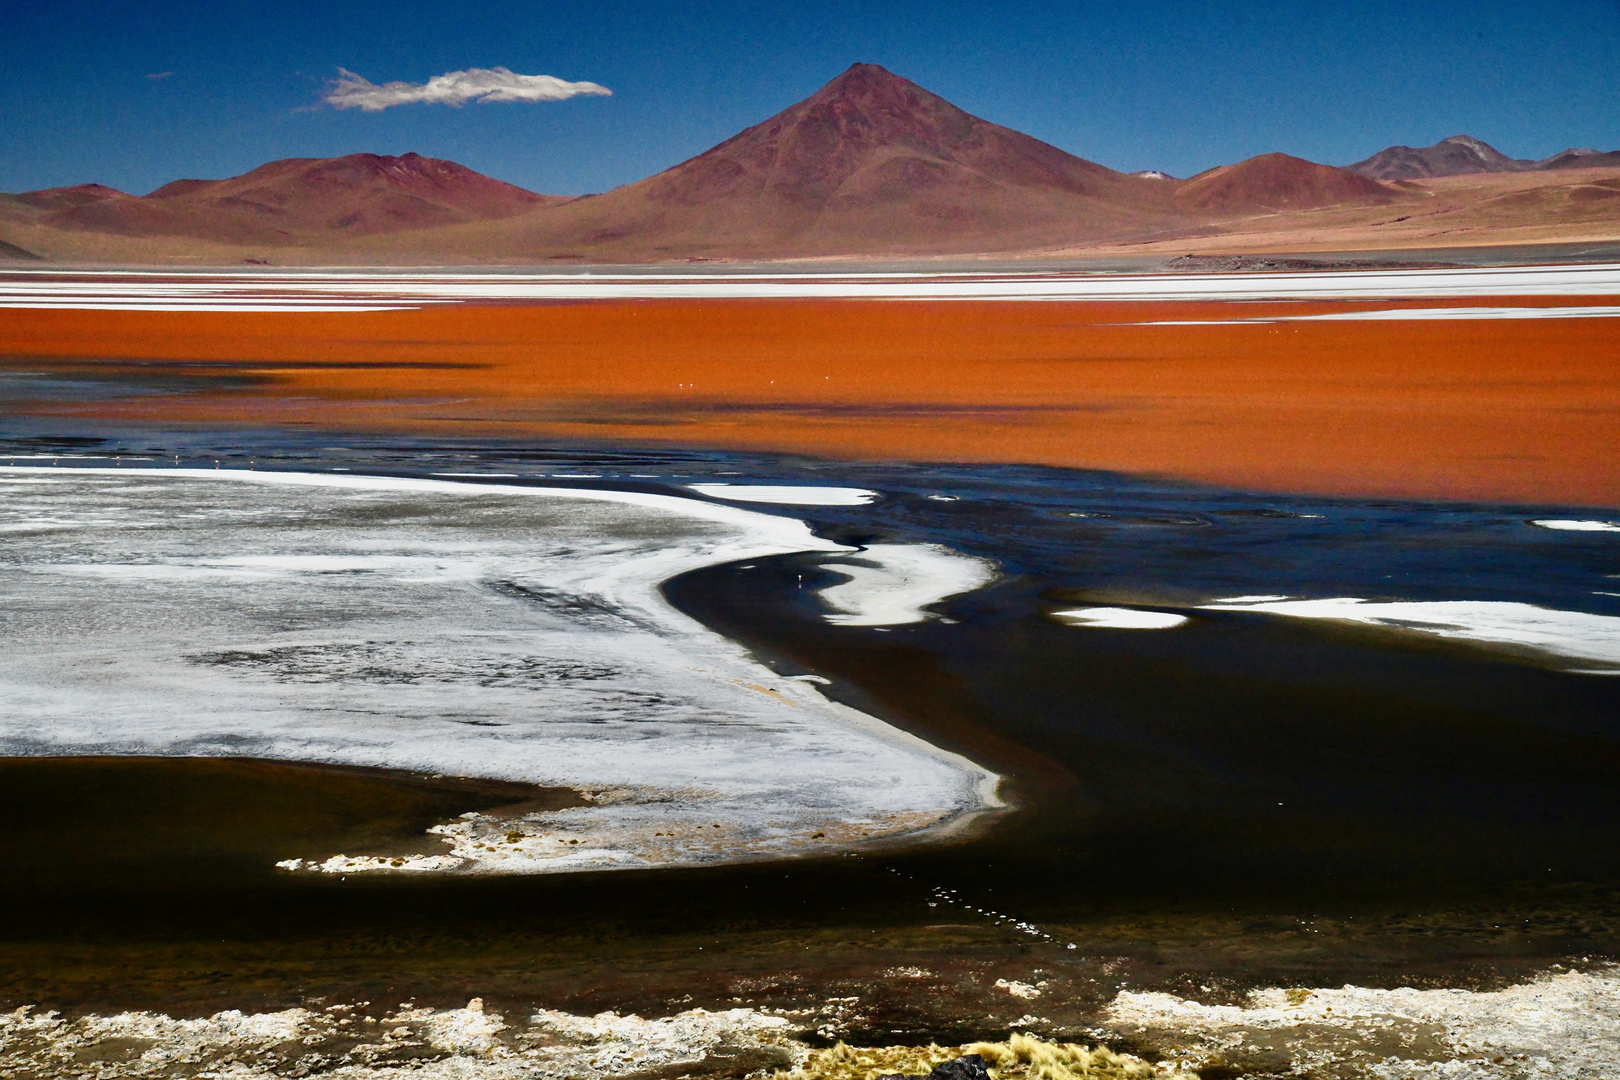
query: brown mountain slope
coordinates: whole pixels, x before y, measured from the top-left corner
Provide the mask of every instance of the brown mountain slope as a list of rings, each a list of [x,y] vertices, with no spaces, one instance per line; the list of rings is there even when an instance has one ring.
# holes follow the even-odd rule
[[[131,199],[135,197],[104,185],[91,183],[12,194],[0,195],[0,219],[6,219],[31,222],[43,220],[58,212],[109,199]]]
[[[1175,202],[1188,211],[1219,215],[1263,211],[1307,210],[1331,206],[1380,204],[1395,201],[1398,194],[1379,182],[1341,168],[1318,164],[1278,152],[1254,157],[1236,164],[1212,169],[1179,184],[1174,193]]]
[[[938,252],[1038,247],[1061,241],[1161,228],[1177,221],[1165,184],[1121,174],[962,111],[936,95],[875,65],[858,63],[810,97],[690,160],[638,183],[528,215],[498,235],[488,228],[453,230],[465,241],[487,236],[501,250],[540,258],[568,253],[611,258],[719,255],[765,257],[847,253]]]
[[[1593,150],[1571,149],[1538,162],[1535,168],[1542,169],[1566,169],[1611,168],[1620,166],[1620,151],[1601,152]]]
[[[1511,158],[1485,143],[1465,134],[1458,134],[1425,148],[1394,146],[1381,151],[1362,161],[1347,166],[1348,170],[1375,180],[1392,181],[1473,174],[1522,171],[1536,166],[1536,162]]]
[[[4,241],[0,241],[0,260],[29,261],[42,261],[42,257],[24,248]]]
[[[359,154],[330,159],[289,159],[272,162],[237,177],[217,181],[177,180],[143,197],[87,199],[62,207],[43,221],[59,229],[145,237],[182,236],[218,242],[279,244],[330,240],[514,216],[563,199],[535,194],[450,162],[409,154],[399,157]]]

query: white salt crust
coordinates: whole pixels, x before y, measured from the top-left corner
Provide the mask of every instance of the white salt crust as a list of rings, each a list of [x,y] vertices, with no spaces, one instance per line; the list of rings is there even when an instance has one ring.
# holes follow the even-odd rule
[[[25,1007],[0,1016],[0,1074],[104,1079],[210,1075],[246,1080],[317,1073],[347,1080],[533,1080],[606,1080],[702,1063],[711,1053],[763,1052],[785,1069],[805,1063],[809,1051],[791,1032],[812,1027],[835,1034],[861,1003],[837,997],[816,1010],[778,1015],[746,1007],[717,1012],[695,1009],[656,1019],[607,1012],[588,1017],[541,1009],[523,1019],[490,1012],[478,998],[460,1009],[436,1010],[406,1003],[375,1016],[348,1004],[248,1015],[235,1010],[189,1020],[141,1011],[71,1019]],[[1454,989],[1272,988],[1253,991],[1241,1005],[1210,1005],[1164,993],[1122,991],[1107,1007],[1100,1031],[1156,1050],[1163,1060],[1140,1069],[1143,1077],[1254,1063],[1256,1074],[1375,1080],[1608,1080],[1620,1074],[1620,977],[1609,967],[1586,972],[1556,970],[1495,992]],[[1002,977],[994,985],[1015,998],[1038,999],[1042,987]],[[921,969],[894,969],[892,978],[916,978]],[[1042,1028],[1042,1020],[1029,1016],[1015,1026]]]
[[[0,1015],[0,1074],[98,1078],[151,1078],[198,1075],[243,1080],[316,1074],[346,1080],[409,1078],[416,1080],[599,1080],[699,1062],[719,1048],[731,1052],[776,1048],[785,1066],[803,1060],[807,1049],[787,1037],[794,1026],[788,1019],[742,1008],[712,1013],[699,1008],[657,1020],[608,1012],[586,1017],[546,1009],[510,1022],[475,998],[464,1008],[439,1011],[406,1003],[374,1020],[349,1005],[248,1015],[233,1010],[198,1019],[175,1019],[160,1014],[133,1012],[68,1020],[26,1008]],[[102,1050],[81,1072],[79,1056]],[[337,1061],[329,1056],[328,1039],[340,1044]]]
[[[879,497],[877,492],[856,488],[797,485],[765,485],[718,483],[698,483],[686,485],[688,489],[705,496],[729,501],[768,504],[815,506],[854,506],[870,504]]]
[[[1206,1005],[1167,994],[1121,992],[1112,1003],[1107,1018],[1116,1031],[1177,1042],[1192,1059],[1242,1059],[1247,1051],[1281,1052],[1293,1069],[1286,1074],[1426,1080],[1598,1080],[1620,1076],[1620,978],[1613,967],[1594,972],[1556,972],[1498,991],[1343,988],[1254,991],[1243,1005]]]
[[[1184,625],[1188,620],[1186,616],[1173,613],[1112,607],[1092,607],[1056,611],[1051,614],[1054,619],[1075,626],[1114,629],[1168,629]]]
[[[1531,524],[1541,528],[1558,531],[1593,532],[1620,532],[1620,524],[1608,521],[1569,519],[1536,519]]]
[[[938,545],[914,544],[871,544],[857,554],[823,565],[847,577],[846,581],[822,589],[820,597],[831,610],[824,617],[831,623],[850,626],[889,626],[918,622],[930,617],[925,608],[944,599],[983,587],[995,579],[995,569],[989,562],[964,555]]]
[[[312,851],[286,868],[329,872],[478,870],[532,872],[699,863],[815,852],[949,828],[996,803],[994,773],[825,697],[811,681],[779,677],[740,648],[673,609],[660,583],[699,567],[790,552],[847,553],[792,519],[676,496],[338,475],[114,468],[42,470],[57,484],[8,490],[0,503],[0,524],[30,523],[0,548],[0,755],[225,755],[349,764],[524,781],[585,791],[589,806],[516,818],[473,813],[436,829],[446,850],[405,860]],[[879,587],[855,607],[890,610],[896,600]],[[41,474],[18,466],[0,473],[18,479]]]
[[[1357,598],[1333,598],[1310,600],[1261,599],[1237,597],[1201,606],[1209,610],[1256,612],[1298,618],[1345,621],[1402,632],[1487,644],[1529,648],[1553,657],[1620,666],[1620,617],[1556,610],[1518,602],[1486,601],[1369,601]]]
[[[1554,266],[1195,274],[978,273],[758,274],[712,273],[576,273],[286,270],[270,271],[97,271],[18,268],[0,272],[0,308],[185,311],[379,311],[463,302],[678,298],[983,300],[1004,301],[1148,301],[1450,298],[1454,297],[1620,296],[1620,264]],[[1467,318],[1540,317],[1551,308],[1476,308]],[[1616,308],[1595,305],[1575,311],[1580,316],[1613,314]],[[1383,312],[1352,317],[1423,317]]]

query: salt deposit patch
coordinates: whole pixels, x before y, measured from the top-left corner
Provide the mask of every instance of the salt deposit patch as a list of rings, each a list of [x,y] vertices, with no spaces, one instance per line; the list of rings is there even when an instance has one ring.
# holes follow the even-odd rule
[[[700,483],[686,485],[688,489],[708,497],[730,501],[770,504],[816,506],[852,506],[869,504],[879,497],[877,492],[855,488],[790,485],[741,485],[725,483]]]
[[[1169,629],[1185,624],[1188,620],[1186,616],[1173,613],[1112,607],[1092,607],[1057,611],[1052,613],[1052,617],[1069,625],[1115,629]]]
[[[872,544],[855,555],[824,566],[846,576],[848,580],[821,590],[820,597],[831,610],[824,617],[833,624],[852,626],[889,626],[923,621],[931,616],[924,608],[950,597],[978,589],[994,580],[996,570],[988,561],[964,555],[937,545],[913,544]]]
[[[1252,991],[1241,1004],[1211,1005],[1165,993],[1122,991],[1106,1007],[1100,1028],[1153,1052],[1154,1061],[1014,1034],[1005,1042],[966,1045],[810,1049],[794,1032],[846,1023],[857,998],[834,998],[816,1008],[779,1015],[751,1008],[693,1009],[656,1019],[610,1012],[584,1016],[553,1010],[495,1012],[475,997],[462,1008],[444,1010],[408,1005],[372,1012],[364,1002],[248,1015],[235,1010],[193,1019],[140,1011],[73,1018],[27,1008],[0,1014],[0,1075],[94,1075],[105,1079],[219,1075],[248,1080],[321,1074],[364,1080],[410,1076],[426,1080],[606,1080],[678,1070],[693,1075],[722,1075],[745,1054],[766,1074],[811,1080],[902,1072],[917,1074],[962,1053],[978,1053],[1010,1080],[1092,1077],[1161,1078],[1219,1075],[1307,1076],[1370,1080],[1606,1080],[1620,1074],[1620,981],[1613,966],[1586,972],[1557,970],[1502,990],[1326,988],[1269,988]],[[993,986],[1016,999],[1051,998],[1044,985],[998,978]],[[897,968],[885,973],[894,978],[927,977],[923,969]]]
[[[248,1015],[233,1010],[195,1019],[175,1019],[162,1014],[132,1012],[67,1020],[54,1013],[23,1008],[0,1016],[0,1074],[40,1076],[91,1075],[101,1078],[165,1078],[178,1075],[226,1076],[242,1080],[329,1074],[357,1080],[410,1077],[420,1080],[599,1080],[700,1063],[717,1051],[751,1051],[783,1067],[804,1059],[808,1049],[790,1039],[790,1021],[747,1008],[716,1012],[695,1009],[657,1020],[608,1012],[586,1017],[543,1009],[526,1018],[492,1012],[476,997],[462,1009],[438,1010],[404,1005],[376,1016],[349,1005]],[[76,1059],[94,1061],[91,1071],[68,1071]]]
[[[1620,532],[1620,524],[1608,521],[1556,519],[1536,519],[1531,524],[1538,527],[1558,531],[1591,532]]]
[[[1466,1080],[1477,1078],[1606,1078],[1620,1075],[1620,980],[1612,968],[1593,973],[1562,972],[1498,991],[1338,988],[1256,990],[1243,1005],[1206,1005],[1167,994],[1121,992],[1111,1005],[1108,1019],[1119,1030],[1179,1043],[1197,1056],[1234,1063],[1282,1055],[1291,1062],[1291,1075],[1309,1075]]]
[[[330,762],[532,782],[586,792],[588,806],[515,818],[474,814],[437,828],[445,852],[396,862],[357,852],[310,852],[291,867],[330,871],[470,869],[527,872],[700,863],[816,851],[931,831],[994,803],[995,775],[824,696],[812,682],[781,677],[667,604],[660,583],[704,566],[788,553],[845,551],[791,518],[667,495],[356,476],[211,470],[51,470],[63,483],[0,503],[0,517],[141,520],[145,528],[10,532],[0,552],[8,602],[0,610],[0,753],[226,755]],[[940,566],[978,562],[939,552]]]
[[[1202,606],[1210,610],[1257,612],[1299,618],[1336,620],[1480,643],[1523,647],[1566,658],[1620,665],[1620,617],[1549,609],[1518,602],[1490,601],[1410,601],[1372,602],[1356,598],[1335,598],[1312,600],[1257,600],[1234,598]]]
[[[474,273],[339,271],[66,271],[47,269],[9,269],[0,273],[0,308],[45,308],[184,311],[377,311],[458,302],[711,298],[804,299],[884,299],[954,301],[1241,301],[1311,299],[1365,300],[1423,298],[1620,295],[1620,264],[1195,274],[978,273],[754,274],[718,273]]]

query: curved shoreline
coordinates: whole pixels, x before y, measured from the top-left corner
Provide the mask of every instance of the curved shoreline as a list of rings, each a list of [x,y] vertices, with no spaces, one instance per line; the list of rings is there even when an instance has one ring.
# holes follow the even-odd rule
[[[728,862],[836,852],[881,841],[931,837],[962,816],[997,809],[995,773],[763,668],[740,647],[684,615],[663,599],[660,584],[687,570],[780,553],[847,552],[794,519],[672,495],[364,476],[176,469],[10,467],[0,473],[13,487],[10,559],[24,570],[5,633],[15,642],[0,670],[17,711],[0,726],[0,746],[25,755],[149,753],[325,761],[494,777],[584,790],[591,806],[515,818],[476,813],[435,829],[451,844],[446,856],[383,860],[310,852],[321,870],[382,869],[524,873]],[[39,648],[62,619],[80,622],[69,644]],[[243,501],[241,483],[258,487],[261,498]]]

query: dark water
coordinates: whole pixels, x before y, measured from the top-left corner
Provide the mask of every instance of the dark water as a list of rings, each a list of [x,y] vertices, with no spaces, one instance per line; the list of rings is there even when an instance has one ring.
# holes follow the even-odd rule
[[[1149,986],[1427,982],[1482,986],[1556,959],[1620,954],[1620,678],[1570,674],[1534,657],[1421,638],[1235,612],[1191,612],[1192,604],[1239,594],[1522,602],[1620,616],[1620,547],[1613,534],[1553,532],[1529,526],[1531,517],[1603,517],[1590,511],[1270,497],[1068,470],[839,463],[765,456],[615,448],[388,442],[281,433],[113,431],[63,437],[61,424],[7,422],[0,463],[109,464],[113,460],[398,473],[515,472],[525,482],[663,489],[697,480],[838,482],[884,492],[872,507],[758,507],[802,518],[842,542],[929,541],[995,559],[1005,574],[995,586],[939,607],[948,619],[884,630],[825,624],[812,589],[834,579],[813,560],[790,556],[690,573],[666,586],[672,602],[785,671],[823,674],[832,694],[1004,772],[1019,808],[973,839],[901,853],[704,870],[605,873],[518,880],[308,880],[276,875],[254,860],[203,859],[192,874],[161,841],[142,848],[99,809],[61,798],[85,783],[68,765],[49,775],[5,770],[2,831],[13,840],[0,893],[0,999],[67,1004],[268,1005],[314,994],[539,1001],[579,1010],[792,1002],[846,991],[867,994],[885,1031],[983,1034],[998,1023],[969,988],[922,1002],[885,989],[884,969],[914,963],[947,974],[1048,972],[1077,1018],[1121,984]],[[1121,631],[1059,626],[1044,613],[1079,603],[1136,603],[1196,616],[1172,632]],[[389,806],[396,842],[429,809],[489,793],[424,792],[422,779],[377,776],[355,806]],[[197,838],[219,814],[178,781],[148,814],[144,835]],[[267,782],[241,791],[237,814],[265,821],[332,795]],[[81,849],[64,865],[41,838],[59,826]]]

